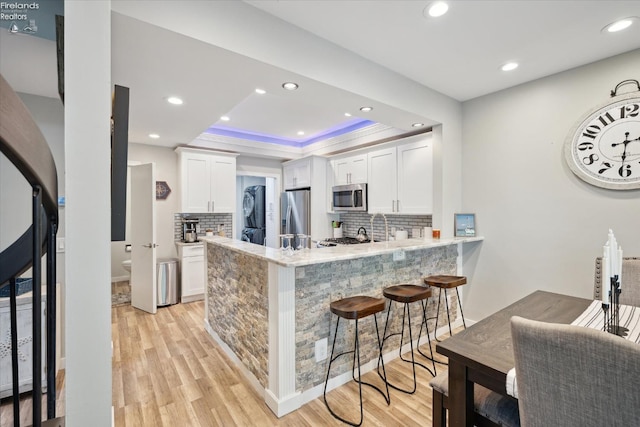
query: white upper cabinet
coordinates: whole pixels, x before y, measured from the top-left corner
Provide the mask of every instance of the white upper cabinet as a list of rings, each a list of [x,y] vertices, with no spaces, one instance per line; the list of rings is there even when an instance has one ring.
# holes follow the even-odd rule
[[[307,188],[311,188],[310,209],[310,232],[313,240],[317,240],[324,239],[331,236],[332,231],[331,226],[331,220],[335,218],[329,218],[326,207],[327,199],[327,166],[328,162],[325,157],[312,155],[312,156],[290,161],[283,163],[283,185],[285,190]]]
[[[308,157],[303,159],[289,162],[283,166],[284,189],[286,190],[290,189],[305,188],[311,187],[311,161]]]
[[[373,213],[380,212],[385,213],[408,214],[431,214],[433,210],[433,150],[431,139],[423,136],[418,140],[402,143],[389,147],[371,151],[368,155],[369,178],[368,183],[368,212]]]
[[[397,152],[397,165],[398,163],[397,175],[398,195],[396,205],[396,212],[404,214],[429,214],[433,213],[433,149],[431,141],[418,141],[398,145]]]
[[[365,153],[360,155],[336,159],[332,162],[334,175],[334,185],[356,184],[367,183],[368,177],[367,156]]]
[[[236,165],[236,156],[227,154],[210,152],[203,150],[197,150],[180,147],[176,149],[179,156],[179,171],[181,194],[181,212],[192,213],[231,213],[235,211]]]
[[[397,162],[396,147],[380,149],[370,152],[368,156],[369,179],[368,182],[368,213],[374,213],[378,212],[385,213],[390,213],[395,212],[395,205],[397,197]]]

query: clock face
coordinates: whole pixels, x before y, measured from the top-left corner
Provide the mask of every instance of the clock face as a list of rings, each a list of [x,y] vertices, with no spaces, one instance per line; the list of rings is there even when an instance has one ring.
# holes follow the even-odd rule
[[[565,158],[570,168],[578,177],[591,184],[599,187],[619,190],[640,188],[640,95],[636,93],[619,96],[602,106],[598,107],[577,123],[568,135],[564,148]]]

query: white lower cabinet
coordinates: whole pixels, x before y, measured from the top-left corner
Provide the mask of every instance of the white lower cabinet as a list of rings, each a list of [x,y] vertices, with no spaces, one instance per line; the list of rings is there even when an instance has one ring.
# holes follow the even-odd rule
[[[184,303],[203,299],[205,290],[206,281],[204,252],[205,248],[204,244],[194,244],[192,245],[179,245],[178,248],[180,262],[181,278],[181,302]]]
[[[22,393],[33,389],[33,361],[32,292],[17,297],[17,310],[18,362],[19,392]],[[11,327],[9,298],[0,298],[0,398],[12,396],[11,339]],[[46,294],[42,293],[41,326],[42,369],[41,373],[42,383],[42,389],[46,390],[46,356],[45,352],[46,340]]]

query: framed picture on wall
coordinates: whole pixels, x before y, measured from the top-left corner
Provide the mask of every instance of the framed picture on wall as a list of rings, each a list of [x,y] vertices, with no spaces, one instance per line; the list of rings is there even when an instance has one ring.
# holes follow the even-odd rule
[[[475,214],[457,213],[454,216],[454,237],[472,237],[476,236],[476,231]]]

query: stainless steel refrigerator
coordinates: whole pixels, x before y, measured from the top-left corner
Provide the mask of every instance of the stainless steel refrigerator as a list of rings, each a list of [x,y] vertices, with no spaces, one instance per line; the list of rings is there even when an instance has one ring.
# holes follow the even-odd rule
[[[311,230],[310,225],[310,189],[303,190],[293,190],[287,191],[281,194],[281,234],[295,234],[293,246],[296,249],[299,245],[299,240],[296,234],[310,235]],[[307,239],[308,248],[312,239]]]

